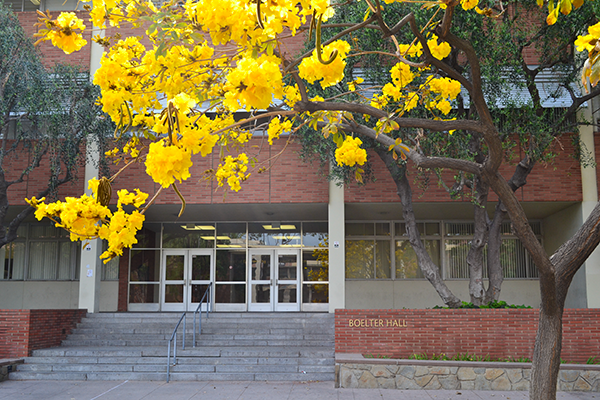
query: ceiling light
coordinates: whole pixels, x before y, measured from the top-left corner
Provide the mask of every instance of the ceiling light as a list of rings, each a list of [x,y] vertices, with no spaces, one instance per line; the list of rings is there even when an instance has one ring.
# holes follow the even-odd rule
[[[215,230],[215,228],[214,226],[206,225],[199,225],[191,224],[187,224],[185,225],[181,225],[181,229],[182,228],[186,230]]]
[[[277,227],[273,225],[262,225],[262,227],[266,230],[295,230],[297,226],[293,225],[281,225],[281,224]]]

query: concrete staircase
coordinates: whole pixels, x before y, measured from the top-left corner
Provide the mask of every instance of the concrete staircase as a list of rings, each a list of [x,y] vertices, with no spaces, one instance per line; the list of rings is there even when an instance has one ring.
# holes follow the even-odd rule
[[[334,379],[334,326],[333,315],[316,313],[211,313],[208,320],[204,314],[202,321],[202,334],[197,337],[196,348],[192,347],[192,333],[193,315],[188,313],[185,351],[181,347],[181,333],[178,337],[177,365],[171,367],[171,381],[192,381],[221,380],[250,381],[254,380],[321,381]],[[58,348],[35,350],[15,372],[10,373],[9,380],[166,380],[167,360],[167,343],[181,314],[172,313],[102,313],[88,315]]]

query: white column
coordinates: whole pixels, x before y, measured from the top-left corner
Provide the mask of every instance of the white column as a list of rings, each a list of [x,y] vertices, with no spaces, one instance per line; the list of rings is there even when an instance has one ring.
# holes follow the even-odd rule
[[[99,258],[102,251],[102,243],[100,239],[82,242],[80,261],[80,270],[79,299],[78,308],[82,309],[86,309],[91,313],[99,312],[99,296],[101,280],[101,274],[102,262]],[[92,191],[87,188],[87,182],[94,177],[99,178],[97,164],[99,157],[97,142],[88,141],[86,148],[87,157],[86,158],[84,188],[86,194],[90,195]],[[90,79],[93,79],[94,74],[100,65],[100,58],[103,51],[103,47],[92,41],[91,47],[90,62]],[[102,37],[105,32],[101,32]]]
[[[586,151],[586,159],[591,165],[581,165],[582,191],[582,204],[581,209],[582,217],[582,221],[586,220],[598,201],[597,172],[595,164],[594,128],[590,125],[582,125],[580,128],[580,140]],[[582,268],[585,272],[585,277],[587,297],[587,306],[590,308],[596,308],[600,307],[600,293],[598,289],[600,286],[600,250],[596,249],[586,261]],[[592,121],[597,116],[592,114],[592,105],[590,100],[588,106],[581,111],[580,120]],[[587,157],[588,153],[591,157]]]
[[[344,195],[344,185],[338,185],[336,181],[329,181],[329,188],[328,220],[329,240],[329,312],[332,313],[337,309],[345,308],[345,218]]]

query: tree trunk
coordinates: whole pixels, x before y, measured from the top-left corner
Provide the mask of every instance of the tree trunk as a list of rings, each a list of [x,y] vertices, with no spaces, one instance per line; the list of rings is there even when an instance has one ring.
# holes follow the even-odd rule
[[[390,153],[384,149],[376,148],[376,151],[387,167],[397,187],[403,210],[403,215],[410,243],[417,257],[419,267],[425,276],[434,288],[444,303],[450,307],[455,308],[462,304],[461,300],[453,294],[443,281],[439,271],[439,267],[433,263],[420,238],[420,233],[417,227],[416,220],[412,204],[412,193],[409,182],[406,176],[406,169],[399,166]]]
[[[501,233],[502,221],[506,213],[503,209],[501,203],[498,203],[496,207],[494,217],[489,225],[488,234],[487,264],[488,276],[488,286],[485,298],[485,304],[495,300],[496,302],[499,298],[503,281],[503,267],[500,261],[501,241]]]
[[[485,291],[483,279],[483,253],[488,237],[488,219],[486,206],[489,187],[478,178],[475,178],[476,182],[477,202],[474,206],[474,235],[467,257],[467,264],[469,268],[469,290],[471,302],[475,305],[479,306],[485,303]]]
[[[557,306],[555,310],[548,310],[544,307],[540,308],[539,322],[534,351],[531,375],[530,400],[545,400],[556,399],[557,381],[561,360],[560,356],[562,345],[562,324],[563,306]]]

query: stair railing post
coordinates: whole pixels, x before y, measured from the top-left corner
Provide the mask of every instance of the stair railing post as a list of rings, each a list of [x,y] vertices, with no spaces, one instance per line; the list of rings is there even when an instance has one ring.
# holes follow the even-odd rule
[[[196,312],[194,312],[193,327],[193,346],[195,349],[196,345]]]
[[[169,383],[170,371],[170,365],[171,347],[171,342],[169,341],[168,349],[167,366],[167,377],[166,382]]]
[[[185,315],[183,321],[184,325],[183,328],[182,345],[182,349],[185,350],[185,345],[186,327],[187,313],[183,314]]]

